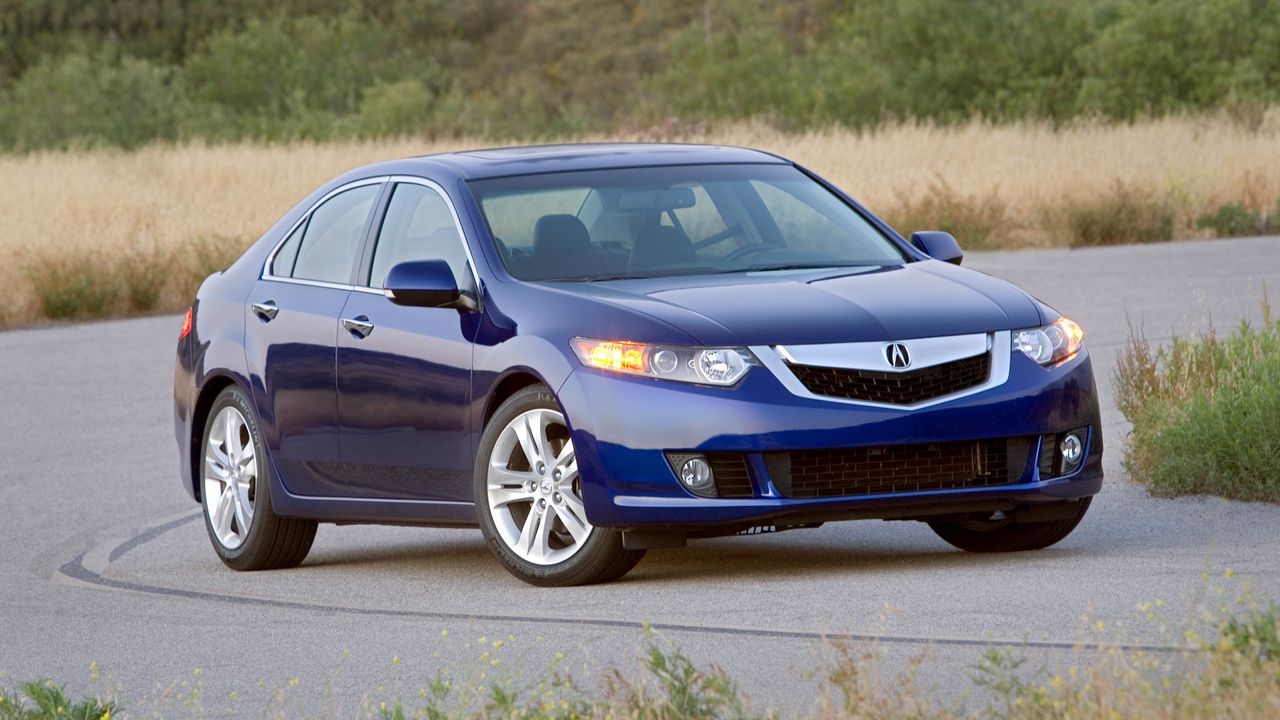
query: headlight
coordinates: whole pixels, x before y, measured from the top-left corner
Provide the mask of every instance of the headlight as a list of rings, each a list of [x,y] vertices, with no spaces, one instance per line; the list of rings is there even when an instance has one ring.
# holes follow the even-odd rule
[[[1077,353],[1082,346],[1083,330],[1077,323],[1065,317],[1061,317],[1053,323],[1042,327],[1015,332],[1012,337],[1012,351],[1021,351],[1033,360],[1042,365],[1049,365],[1068,358]]]
[[[580,361],[586,366],[624,373],[678,381],[726,386],[737,383],[757,361],[747,348],[707,348],[654,345],[624,341],[603,340],[579,337],[571,339],[571,344]]]

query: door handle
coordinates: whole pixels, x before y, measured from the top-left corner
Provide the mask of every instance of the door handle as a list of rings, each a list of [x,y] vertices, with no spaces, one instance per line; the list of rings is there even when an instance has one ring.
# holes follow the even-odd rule
[[[251,306],[253,311],[262,321],[267,322],[271,321],[277,316],[279,309],[273,300],[268,300],[264,302],[254,303]]]
[[[369,336],[374,328],[374,324],[370,322],[368,317],[364,315],[360,315],[354,318],[345,318],[340,321],[343,327],[357,337],[362,339]]]

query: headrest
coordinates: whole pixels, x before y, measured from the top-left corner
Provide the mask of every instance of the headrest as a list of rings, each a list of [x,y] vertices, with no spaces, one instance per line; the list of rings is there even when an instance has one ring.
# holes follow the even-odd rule
[[[638,266],[648,263],[674,263],[695,261],[696,256],[689,239],[680,229],[670,226],[653,225],[640,232],[635,239],[631,257],[631,263]]]
[[[538,255],[575,255],[590,252],[590,236],[584,224],[577,217],[567,214],[544,215],[536,221],[534,237],[534,252]]]

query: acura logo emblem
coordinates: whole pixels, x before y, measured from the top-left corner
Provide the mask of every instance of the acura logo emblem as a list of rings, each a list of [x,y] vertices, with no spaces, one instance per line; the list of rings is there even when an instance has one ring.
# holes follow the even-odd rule
[[[884,348],[885,356],[887,361],[890,366],[896,369],[903,369],[909,367],[910,363],[910,357],[906,346],[900,343],[891,343]]]

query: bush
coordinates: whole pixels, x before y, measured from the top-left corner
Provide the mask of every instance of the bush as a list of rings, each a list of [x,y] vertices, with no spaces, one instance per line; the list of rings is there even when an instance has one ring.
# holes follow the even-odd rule
[[[102,318],[115,313],[122,294],[122,289],[113,274],[105,270],[110,261],[96,253],[77,252],[56,255],[52,254],[37,255],[26,262],[26,271],[39,297],[45,317],[56,320]]]
[[[1219,237],[1238,237],[1256,234],[1264,230],[1265,226],[1259,212],[1246,207],[1241,203],[1229,203],[1219,206],[1215,212],[1204,214],[1197,218],[1196,223],[1197,228],[1212,230]]]
[[[90,319],[149,313],[162,308],[167,290],[173,282],[190,287],[190,292],[183,295],[184,304],[207,273],[204,269],[213,264],[228,262],[225,250],[219,256],[201,242],[192,248],[192,258],[186,264],[190,271],[184,276],[173,252],[155,248],[140,248],[123,253],[110,254],[102,252],[77,250],[69,252],[35,254],[26,259],[25,270],[39,297],[45,318],[58,320]],[[190,278],[191,274],[199,274],[199,279]]]
[[[1146,116],[1222,110],[1245,126],[1257,130],[1280,99],[1280,13],[1274,0],[993,0],[887,0],[779,2],[740,0],[603,3],[574,0],[455,2],[324,2],[241,0],[228,4],[181,2],[127,3],[116,11],[103,11],[97,3],[10,0],[0,18],[0,91],[24,86],[0,102],[0,143],[21,149],[57,147],[81,137],[128,147],[152,138],[281,139],[363,135],[365,89],[417,80],[432,98],[453,94],[457,115],[436,114],[429,128],[461,124],[475,134],[525,138],[651,126],[673,116],[692,123],[762,119],[788,130],[842,126],[864,128],[907,117],[943,123],[1034,118],[1065,122],[1085,115],[1127,120]]]
[[[432,103],[432,95],[420,80],[412,78],[390,83],[380,82],[364,91],[357,119],[356,134],[367,137],[405,136],[421,133],[426,126]]]
[[[1251,609],[1239,615],[1227,618],[1221,625],[1220,634],[1229,646],[1249,657],[1256,658],[1264,662],[1269,661],[1280,660],[1280,606],[1269,602],[1265,607]]]
[[[1066,201],[1061,211],[1065,216],[1063,224],[1071,246],[1075,247],[1167,241],[1172,239],[1174,216],[1171,203],[1146,190],[1135,188],[1117,179],[1108,193],[1096,197]]]
[[[108,145],[128,148],[159,139],[172,139],[176,132],[176,109],[181,97],[181,87],[172,70],[143,60],[126,57],[117,62],[105,55],[91,56],[72,54],[64,57],[47,59],[28,70],[13,87],[6,104],[12,104],[7,118],[0,117],[8,126],[6,142],[20,149],[61,148],[73,145]]]
[[[95,698],[87,698],[77,702],[67,697],[63,687],[47,681],[23,683],[21,695],[0,688],[0,720],[108,720],[120,711],[114,703]]]
[[[1280,435],[1274,431],[1280,427],[1280,321],[1274,320],[1264,300],[1262,328],[1255,330],[1245,322],[1225,341],[1211,333],[1193,339],[1175,338],[1169,346],[1154,351],[1141,334],[1132,331],[1119,360],[1115,378],[1118,406],[1133,426],[1125,451],[1125,464],[1132,477],[1161,495],[1212,494],[1240,500],[1280,502]]]

